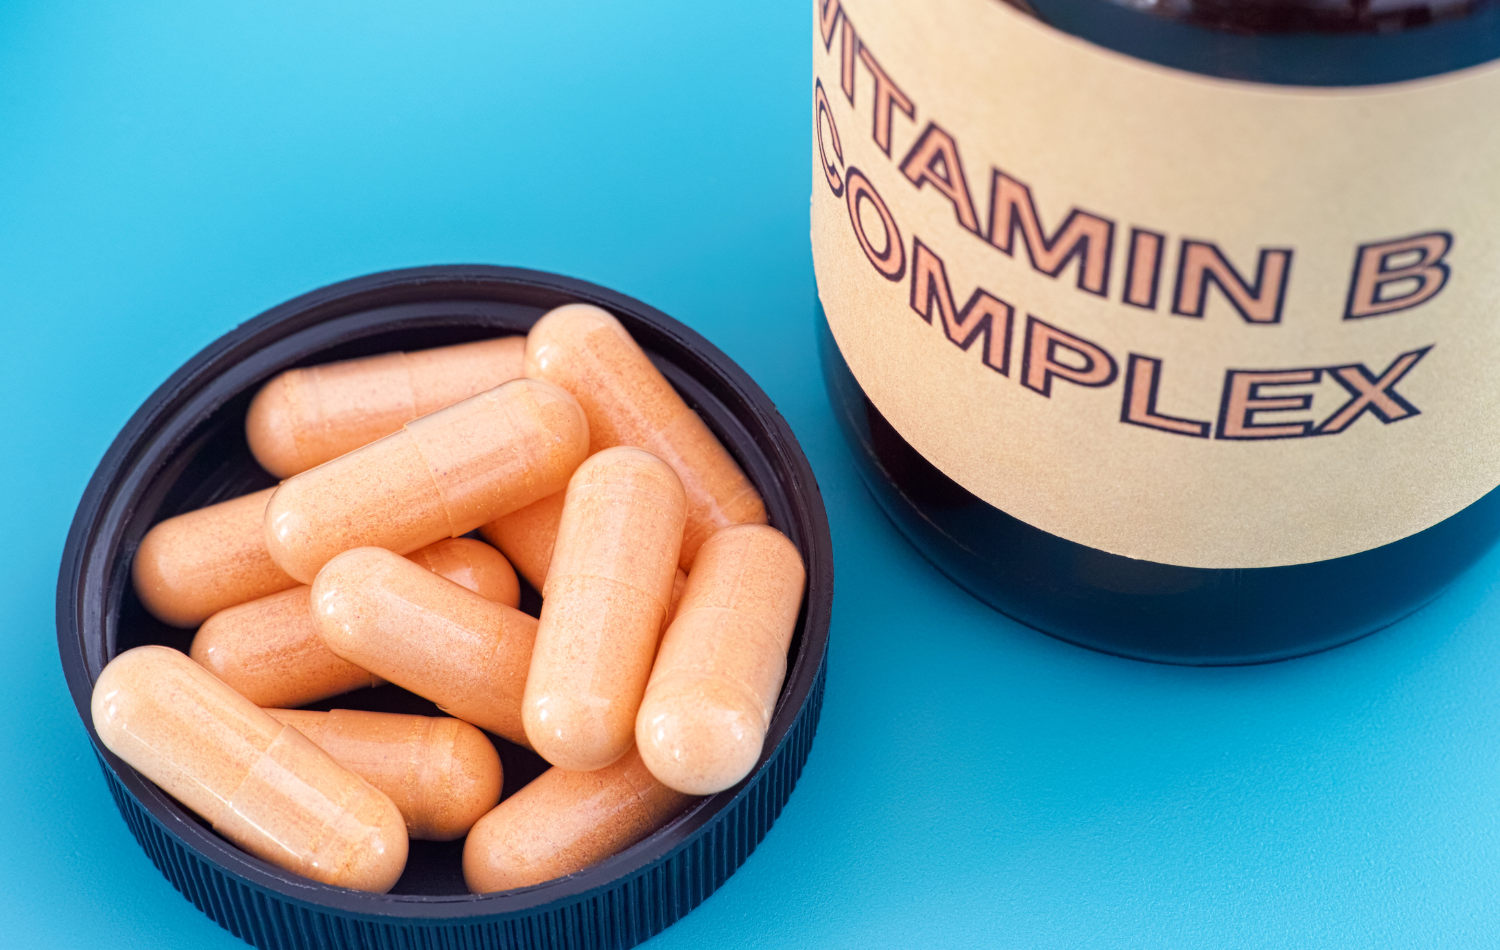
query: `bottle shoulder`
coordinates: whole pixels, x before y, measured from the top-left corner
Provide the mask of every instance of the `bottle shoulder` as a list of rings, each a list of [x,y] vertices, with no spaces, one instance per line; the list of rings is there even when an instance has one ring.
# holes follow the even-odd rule
[[[1328,0],[1004,0],[1048,25],[1113,51],[1169,67],[1214,77],[1282,85],[1315,86],[1377,85],[1437,76],[1500,59],[1500,3],[1492,0]]]

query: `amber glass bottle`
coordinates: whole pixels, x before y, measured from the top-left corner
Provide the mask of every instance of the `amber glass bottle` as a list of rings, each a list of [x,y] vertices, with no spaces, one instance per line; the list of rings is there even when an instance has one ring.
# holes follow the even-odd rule
[[[1187,664],[1261,663],[1329,648],[1391,624],[1432,599],[1500,536],[1500,95],[1500,7],[1471,0],[1012,0],[814,0],[812,225],[822,363],[834,410],[872,494],[895,524],[942,572],[1000,611],[1059,638],[1119,655]]]

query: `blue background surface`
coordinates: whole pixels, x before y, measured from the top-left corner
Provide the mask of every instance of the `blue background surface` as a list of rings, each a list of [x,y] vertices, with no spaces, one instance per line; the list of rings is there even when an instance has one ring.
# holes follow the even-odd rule
[[[808,244],[810,47],[806,4],[643,3],[102,2],[7,0],[0,15],[0,404],[8,408],[0,482],[0,697],[11,725],[0,733],[0,947],[227,948],[242,946],[174,892],[137,847],[111,803],[58,668],[52,613],[56,571],[70,517],[94,465],[135,407],[198,348],[263,309],[322,284],[389,267],[478,261],[554,270],[615,287],[688,322],[741,363],[782,408],[817,470],[832,521],[839,573],[826,707],[804,780],[763,846],[717,895],[651,944],[659,948],[780,948],[1491,947],[1500,933],[1500,639],[1500,555],[1492,554],[1438,602],[1394,628],[1321,656],[1257,668],[1194,671],[1109,658],[1056,642],[999,617],[949,584],[899,538],[858,483],[821,390],[810,315],[814,292]]]

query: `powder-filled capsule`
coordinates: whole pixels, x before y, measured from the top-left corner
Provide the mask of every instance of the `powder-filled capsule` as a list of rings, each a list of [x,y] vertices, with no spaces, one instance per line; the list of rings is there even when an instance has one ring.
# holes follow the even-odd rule
[[[673,621],[679,609],[680,603],[685,591],[687,576],[679,567],[675,572],[667,613],[664,619],[662,629],[663,635]]]
[[[388,892],[402,874],[408,853],[408,838],[403,818],[389,797],[335,761],[294,728],[282,724],[176,650],[150,644],[124,652],[104,667],[92,694],[92,719],[101,741],[110,750],[208,822],[220,834],[260,859],[322,883],[381,893]]]
[[[409,560],[478,594],[488,600],[511,607],[520,607],[520,586],[516,571],[503,555],[492,546],[470,538],[449,538],[429,545],[406,555]]]
[[[742,470],[700,418],[683,400],[614,316],[592,305],[573,304],[554,309],[537,322],[527,336],[526,375],[558,384],[579,399],[589,423],[591,452],[618,445],[644,448],[670,465],[681,479],[688,501],[688,521],[680,554],[682,567],[689,568],[699,546],[717,529],[736,523],[765,523],[766,517],[763,501]]]
[[[312,584],[312,611],[324,644],[336,655],[437,704],[446,713],[522,745],[528,744],[521,720],[521,704],[538,621],[514,608],[492,602],[385,549],[366,547],[346,551],[331,560]]]
[[[619,446],[589,457],[569,482],[555,549],[543,594],[543,604],[525,690],[523,721],[532,746],[548,763],[581,772],[604,767],[622,756],[634,742],[634,723],[669,605],[685,518],[685,503],[680,481],[670,466],[643,450]]]
[[[501,551],[510,561],[517,571],[539,592],[544,589],[547,572],[551,561],[566,491],[560,491],[515,511],[482,525],[479,530],[482,537]]]
[[[506,556],[522,576],[539,592],[543,590],[557,536],[566,491],[555,494],[481,526],[480,534]],[[679,568],[674,581],[672,596],[666,623],[670,622],[686,581],[686,574]]]
[[[258,706],[296,707],[361,688],[379,686],[385,681],[335,654],[324,645],[311,613],[310,586],[300,585],[292,589],[222,610],[208,619],[193,637],[188,656]]]
[[[144,536],[132,562],[132,578],[139,600],[151,614],[171,626],[193,628],[219,610],[294,587],[299,583],[274,563],[265,544],[264,513],[275,488],[270,488],[169,518],[153,526]]]
[[[552,767],[479,820],[464,843],[463,864],[465,881],[472,892],[485,893],[529,886],[579,871],[644,839],[681,813],[692,799],[655,781],[633,750],[610,767],[590,772],[572,772]]]
[[[748,774],[759,757],[787,666],[787,654],[802,600],[806,574],[799,552],[783,534],[767,525],[739,525],[716,532],[699,550],[676,616],[664,635],[636,721],[635,741],[646,766],[663,784],[689,794],[708,795],[733,786]]]
[[[287,480],[277,490],[266,507],[266,546],[277,565],[302,583],[311,583],[320,568],[338,553],[360,546],[379,546],[403,555],[445,537],[458,537],[491,520],[561,490],[588,450],[588,429],[581,408],[569,393],[543,380],[518,379],[408,423],[400,431]]]
[[[522,376],[525,338],[514,336],[419,351],[391,353],[285,371],[267,382],[252,400],[246,419],[246,436],[253,456],[268,472],[283,480],[399,430],[405,423]]]
[[[403,816],[411,839],[452,841],[466,834],[476,821],[498,804],[503,780],[502,764],[490,740],[478,729],[457,719],[337,709],[327,712],[267,708],[269,715],[301,732],[345,768],[362,777],[391,798]]]
[[[222,610],[210,617],[196,633],[188,655],[256,705],[267,707],[298,707],[356,689],[381,685],[383,679],[333,653],[323,642],[311,612],[311,588],[302,584],[295,588]],[[410,560],[495,602],[515,608],[519,603],[519,586],[515,573],[499,552],[481,542],[459,537],[440,541],[407,555]]]

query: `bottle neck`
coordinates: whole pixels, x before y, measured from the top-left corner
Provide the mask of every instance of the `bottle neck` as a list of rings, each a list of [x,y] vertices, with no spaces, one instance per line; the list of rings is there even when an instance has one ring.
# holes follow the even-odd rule
[[[1146,61],[1207,76],[1280,85],[1317,86],[1359,86],[1398,82],[1444,74],[1500,58],[1500,2],[1489,0],[1024,0],[1009,2],[1054,27],[1095,44]]]

